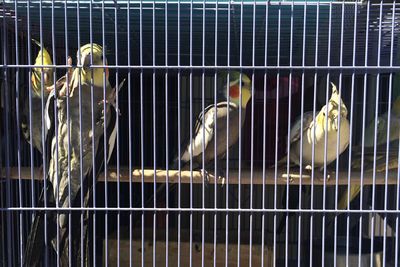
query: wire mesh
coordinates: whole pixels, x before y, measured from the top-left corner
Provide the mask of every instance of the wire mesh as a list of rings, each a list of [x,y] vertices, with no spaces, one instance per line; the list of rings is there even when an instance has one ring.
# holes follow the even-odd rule
[[[75,1],[41,0],[2,0],[0,6],[1,29],[0,152],[0,257],[2,266],[99,266],[103,265],[230,266],[398,266],[399,166],[400,111],[399,40],[400,4],[395,1],[197,1],[79,0]]]

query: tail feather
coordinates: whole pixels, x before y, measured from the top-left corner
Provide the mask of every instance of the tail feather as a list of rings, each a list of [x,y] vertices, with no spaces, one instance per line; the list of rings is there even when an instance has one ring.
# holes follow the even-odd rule
[[[339,210],[343,210],[347,208],[347,203],[349,203],[356,198],[360,191],[361,187],[358,185],[351,185],[350,188],[350,199],[348,202],[348,192],[347,188],[338,202],[338,208]]]
[[[27,241],[26,246],[24,257],[24,262],[23,266],[40,266],[41,258],[45,243],[44,236],[45,211],[39,210],[35,215]],[[43,189],[39,198],[40,205],[43,205],[44,199],[44,193],[46,193],[49,198],[48,200],[49,204],[55,203],[54,202],[51,182],[48,181],[46,190]],[[48,224],[52,223],[51,216],[52,216],[50,212],[50,216],[47,220]],[[51,236],[51,231],[52,227],[49,227],[50,233],[47,237]]]
[[[39,266],[44,246],[44,211],[38,211],[35,215],[34,219],[28,238],[26,246],[24,258],[24,262],[23,266]]]

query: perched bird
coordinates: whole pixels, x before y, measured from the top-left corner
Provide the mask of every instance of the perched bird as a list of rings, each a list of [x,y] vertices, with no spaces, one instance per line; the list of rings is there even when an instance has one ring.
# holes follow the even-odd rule
[[[175,158],[171,167],[173,169],[177,169],[180,160],[182,169],[188,169],[191,157],[193,160],[193,168],[197,169],[202,166],[203,150],[203,142],[204,144],[204,164],[206,165],[214,160],[215,155],[219,158],[225,155],[227,146],[226,141],[229,140],[229,147],[235,144],[239,137],[239,127],[243,126],[245,120],[246,108],[251,96],[251,81],[247,75],[236,72],[231,72],[229,86],[229,101],[218,102],[216,105],[213,104],[206,107],[197,117],[194,128],[192,139],[183,143],[181,155]],[[227,136],[227,117],[229,111],[229,136]],[[227,100],[228,99],[226,85],[223,91]],[[214,151],[214,141],[217,144],[216,151]],[[241,109],[241,121],[239,121],[239,115]],[[240,89],[242,98],[240,104]],[[215,130],[215,123],[217,127]]]
[[[50,92],[47,88],[53,84],[53,68],[47,68],[35,67],[32,69],[31,82],[31,101],[28,99],[24,99],[22,116],[21,117],[21,128],[22,134],[27,141],[33,145],[39,152],[43,153],[42,144],[42,110],[44,109],[44,105]],[[47,50],[36,40],[32,39],[33,42],[40,47],[40,49],[34,63],[35,66],[48,65],[53,65],[52,60]],[[44,126],[44,137],[46,138],[47,134],[47,130]],[[42,81],[43,83],[43,93],[42,90]],[[30,122],[30,118],[32,118],[32,122]]]
[[[182,170],[188,170],[191,156],[193,160],[193,169],[198,169],[202,168],[203,149],[203,141],[204,143],[204,165],[212,163],[215,155],[220,159],[224,156],[226,151],[227,131],[227,115],[229,110],[229,147],[235,144],[239,137],[239,127],[243,126],[245,119],[246,108],[251,96],[252,82],[248,76],[235,71],[229,74],[229,89],[228,91],[225,84],[223,88],[221,88],[224,95],[224,101],[218,102],[216,105],[212,104],[206,107],[197,117],[194,128],[192,139],[188,139],[182,144],[183,151],[174,160],[169,169],[178,169],[180,160]],[[165,188],[166,184],[162,184],[157,190],[155,194],[157,195]],[[153,201],[154,194],[146,200],[145,206]],[[169,187],[169,191],[173,191],[177,184],[174,184]],[[208,172],[204,169],[206,181],[208,181]],[[214,142],[217,142],[217,151],[214,152]],[[241,109],[241,121],[239,121],[239,113]],[[217,126],[215,130],[215,119],[217,120]],[[241,93],[241,105],[240,102],[240,91]]]
[[[374,157],[375,119],[372,120],[366,128],[365,132],[364,145],[365,149],[364,168],[365,172],[373,171],[373,164],[375,160],[375,168],[376,172],[381,172],[386,170],[386,168],[390,169],[394,169],[398,167],[398,140],[400,136],[400,97],[397,97],[393,104],[390,114],[390,125],[389,140],[390,144],[389,146],[390,152],[389,150],[388,167],[386,164],[386,149],[389,121],[388,112],[386,112],[377,118],[376,142],[377,150],[376,157]],[[356,198],[360,192],[362,186],[358,185],[350,185],[350,198],[348,198],[349,194],[348,189],[345,190],[338,201],[338,209],[346,209],[348,204]],[[355,170],[361,167],[361,159],[357,159],[352,162],[352,166]]]
[[[326,153],[326,165],[328,165],[338,157],[336,149],[339,144],[339,155],[348,147],[350,127],[347,117],[348,111],[340,96],[335,84],[332,83],[332,94],[328,104],[322,107],[315,118],[315,121],[313,118],[313,112],[307,112],[303,114],[303,121],[300,116],[293,125],[290,132],[290,161],[300,166],[300,158],[302,158],[302,162],[306,169],[310,169],[312,166],[312,153],[313,145],[315,150],[314,159],[314,168],[319,168],[324,166],[325,145],[325,133],[327,134]],[[300,134],[301,125],[303,125],[303,136],[302,143],[300,139],[301,133]],[[340,142],[338,145],[338,132],[340,128]],[[301,144],[303,150],[300,156],[300,150]],[[340,127],[339,124],[339,116],[340,118]]]
[[[317,168],[323,168],[325,155],[325,134],[327,135],[326,148],[326,166],[332,162],[348,147],[350,126],[347,118],[348,112],[346,107],[340,96],[335,84],[331,83],[332,87],[332,94],[327,105],[324,105],[313,120],[313,112],[307,112],[303,114],[303,121],[300,116],[293,125],[290,131],[290,161],[300,166],[300,159],[302,159],[302,163],[305,168],[310,170],[312,167]],[[298,205],[298,198],[295,197],[299,190],[290,190],[291,194],[289,201],[289,208],[296,208]],[[278,228],[278,232],[282,231],[284,224],[283,218]],[[312,165],[312,155],[313,145],[315,150],[314,159],[314,165]],[[286,208],[286,194],[283,194],[283,204]],[[301,140],[301,125],[303,125],[303,137],[301,142]],[[286,162],[288,158],[284,157],[279,163]],[[338,132],[340,128],[340,143],[338,143]],[[339,146],[339,155],[337,155],[337,146]],[[302,145],[302,155],[300,155],[300,149]],[[339,124],[340,117],[340,126]]]
[[[57,99],[49,98],[48,101],[56,101],[57,107],[57,133],[52,140],[50,165],[46,193],[53,202],[49,204],[54,206],[57,201],[59,207],[68,208],[75,205],[80,205],[80,198],[76,198],[80,191],[86,198],[93,184],[91,184],[93,172],[98,176],[105,160],[108,160],[113,148],[114,141],[109,140],[105,141],[108,157],[104,159],[104,143],[100,143],[105,139],[114,138],[112,134],[115,127],[117,113],[114,107],[116,93],[108,81],[108,69],[98,68],[91,69],[91,65],[103,65],[103,50],[101,46],[96,44],[86,44],[80,48],[80,61],[83,68],[75,68],[67,87],[66,82],[59,91],[55,91],[58,95]],[[73,240],[68,240],[68,214],[60,213],[58,219],[53,211],[48,222],[53,224],[49,227],[51,234],[49,238],[54,248],[60,255],[62,265],[73,264],[80,261],[78,257],[85,257],[85,262],[88,262],[87,255],[83,255],[79,245],[74,246],[78,238],[75,230],[71,234]],[[28,239],[25,254],[25,266],[35,266],[39,264],[45,236],[38,234],[44,223],[43,212],[39,211],[36,215]],[[57,226],[60,230],[59,243],[60,250],[57,251],[57,237],[55,233]],[[72,249],[72,259],[68,257],[68,242],[73,242]],[[106,83],[103,90],[103,75],[105,71]],[[93,170],[93,157],[95,157],[95,169]],[[69,106],[69,114],[67,114],[67,101]],[[104,136],[104,127],[106,127],[106,136]],[[94,128],[92,128],[92,120],[94,120]],[[80,226],[75,228],[80,230]]]

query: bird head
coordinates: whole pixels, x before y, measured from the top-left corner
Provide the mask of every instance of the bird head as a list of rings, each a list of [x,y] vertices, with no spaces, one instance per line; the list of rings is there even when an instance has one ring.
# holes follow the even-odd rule
[[[229,90],[227,90],[225,85],[224,93],[227,99],[229,97],[226,95],[227,91],[229,91],[229,96],[230,101],[236,103],[238,106],[240,103],[240,91],[241,89],[242,103],[242,107],[245,108],[251,97],[251,88],[252,86],[250,78],[245,74],[235,71],[234,71],[230,73],[229,78],[230,82],[229,83]]]
[[[332,125],[335,130],[338,130],[339,126],[338,127],[339,122],[338,118],[340,117],[345,119],[347,116],[348,112],[347,108],[342,100],[335,84],[331,82],[332,88],[332,94],[330,99],[328,103],[328,105],[323,106],[316,119],[318,124],[323,126],[324,128],[326,124],[326,119],[330,120],[333,124]],[[340,115],[339,113],[339,104],[340,106]],[[330,124],[328,120],[328,128]]]
[[[340,116],[344,118],[346,118],[348,114],[348,112],[347,108],[342,100],[338,90],[337,89],[336,85],[333,83],[331,83],[332,87],[332,94],[328,104],[328,117],[329,115],[337,118],[339,115],[339,104],[340,106]]]
[[[101,68],[91,68],[92,65],[103,65],[107,65],[107,59],[105,58],[103,59],[103,47],[95,43],[92,44],[90,43],[81,47],[77,54],[77,59],[78,63],[82,64],[81,77],[82,81],[89,83],[92,77],[92,71],[93,73],[93,82],[94,86],[101,87],[103,86],[103,73],[105,70],[106,81],[108,81],[109,76],[109,72],[108,68],[103,69]],[[79,52],[80,54],[80,60],[79,57]]]
[[[53,83],[53,68],[43,68],[37,67],[39,68],[33,68],[32,77],[31,75],[32,88],[37,95],[40,95],[41,90],[42,72],[43,74],[43,83],[45,88]],[[53,65],[52,60],[49,53],[48,52],[45,48],[41,46],[40,42],[34,39],[31,40],[40,48],[40,50],[35,60],[34,66],[35,65]]]

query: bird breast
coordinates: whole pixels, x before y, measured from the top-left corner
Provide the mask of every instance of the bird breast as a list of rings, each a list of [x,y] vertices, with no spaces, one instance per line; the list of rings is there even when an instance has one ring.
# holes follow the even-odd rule
[[[307,129],[303,139],[303,164],[310,165],[312,164],[312,154],[313,144],[315,149],[314,160],[314,167],[320,167],[324,166],[325,150],[325,132],[327,133],[326,150],[326,164],[328,164],[335,160],[337,156],[338,135],[338,131],[340,128],[340,134],[339,155],[346,149],[349,143],[349,135],[350,129],[348,119],[342,116],[340,122],[340,127],[336,127],[336,123],[335,120],[328,118],[328,128],[326,128],[326,125],[312,124],[312,126]],[[299,154],[300,146],[300,142],[298,142],[294,145],[294,149],[298,156]],[[315,128],[315,134],[313,133]]]

